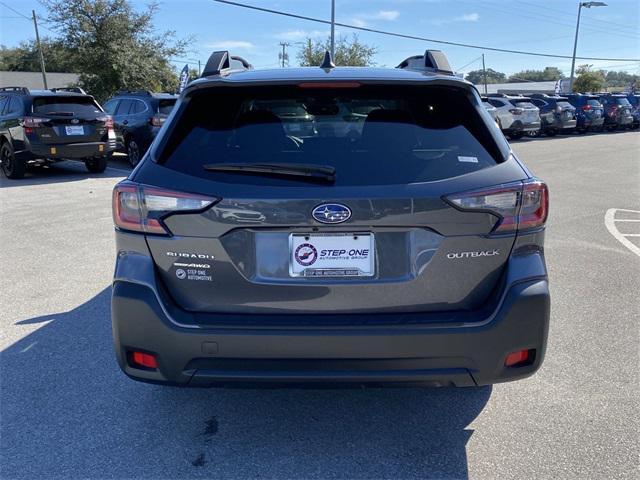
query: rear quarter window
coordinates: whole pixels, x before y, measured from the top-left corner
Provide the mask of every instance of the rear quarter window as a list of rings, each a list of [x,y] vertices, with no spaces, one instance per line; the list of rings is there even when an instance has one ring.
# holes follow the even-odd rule
[[[158,102],[158,112],[159,114],[168,115],[170,114],[174,107],[176,102],[176,99],[163,99]]]
[[[305,89],[289,86],[262,88],[217,87],[194,93],[179,117],[175,118],[172,132],[157,160],[170,169],[215,181],[265,185],[301,185],[289,179],[206,171],[203,165],[230,163],[297,163],[335,167],[337,185],[374,185],[418,183],[450,178],[490,167],[503,160],[501,151],[489,129],[496,127],[485,122],[481,103],[463,89],[430,86],[429,87],[403,86],[394,88],[370,86],[351,89]]]

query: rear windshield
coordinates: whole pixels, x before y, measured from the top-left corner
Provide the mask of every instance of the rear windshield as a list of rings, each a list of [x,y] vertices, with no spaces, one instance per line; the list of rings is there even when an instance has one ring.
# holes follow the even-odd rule
[[[557,104],[558,107],[565,108],[574,108],[569,102],[565,101],[558,101]]]
[[[38,97],[33,100],[33,113],[52,115],[94,115],[102,111],[91,97],[87,97],[71,96],[67,97],[61,96],[51,96],[49,97]]]
[[[625,106],[631,106],[631,105],[627,98],[616,98],[616,102],[618,105]]]
[[[171,112],[176,102],[176,99],[164,99],[159,101],[158,113],[160,114],[169,115]]]
[[[516,99],[517,100],[510,100],[510,103],[515,106],[521,108],[537,108],[534,104],[529,101]]]
[[[175,129],[158,161],[167,167],[184,173],[222,182],[279,185],[301,184],[299,180],[205,170],[202,166],[229,163],[290,163],[334,167],[336,172],[336,185],[366,185],[403,184],[436,180],[460,175],[493,166],[500,157],[499,148],[491,136],[489,129],[467,94],[460,90],[443,87],[365,87],[342,89],[312,89],[283,86],[266,88],[231,88],[219,87],[196,93],[177,122]]]
[[[588,101],[587,99],[587,104],[592,106],[595,107],[602,107],[602,104],[597,100],[593,99],[589,99]]]

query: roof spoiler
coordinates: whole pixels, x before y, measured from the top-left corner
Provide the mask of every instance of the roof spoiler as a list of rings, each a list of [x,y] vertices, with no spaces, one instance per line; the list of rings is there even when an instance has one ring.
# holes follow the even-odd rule
[[[248,61],[241,57],[237,56],[231,56],[228,51],[216,51],[211,54],[203,71],[200,77],[206,77],[214,75],[219,75],[230,71],[247,70],[253,69],[253,66]]]
[[[426,50],[424,55],[418,55],[409,57],[401,62],[396,68],[427,71],[431,71],[444,74],[453,75],[454,73],[445,54],[439,50]]]
[[[55,92],[64,92],[77,93],[86,95],[86,93],[82,88],[78,87],[54,87],[56,88],[51,88],[50,91]]]

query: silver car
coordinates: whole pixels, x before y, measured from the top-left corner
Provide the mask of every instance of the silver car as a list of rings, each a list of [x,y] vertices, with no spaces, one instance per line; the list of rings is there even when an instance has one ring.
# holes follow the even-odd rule
[[[488,99],[489,103],[496,108],[496,113],[498,124],[507,137],[514,139],[520,139],[527,133],[540,131],[541,125],[541,121],[539,109],[531,101],[531,99],[523,96],[512,96],[501,94],[491,94]]]

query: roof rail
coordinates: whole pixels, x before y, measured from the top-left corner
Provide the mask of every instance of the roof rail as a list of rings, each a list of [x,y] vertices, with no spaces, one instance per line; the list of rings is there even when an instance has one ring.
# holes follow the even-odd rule
[[[231,56],[228,51],[216,51],[211,54],[203,71],[200,77],[206,77],[234,71],[250,70],[254,68],[248,61],[241,57],[237,56]]]
[[[396,68],[404,69],[421,70],[433,71],[439,73],[453,75],[454,73],[445,54],[439,50],[426,50],[424,55],[418,55],[409,57],[401,62]]]
[[[8,86],[6,87],[0,87],[0,92],[13,92],[22,94],[27,95],[31,94],[30,93],[29,89],[25,87],[12,86]]]
[[[120,90],[116,92],[116,95],[139,95],[152,96],[152,94],[150,91],[141,89],[139,90],[129,90],[123,89],[125,90]]]
[[[51,88],[50,91],[55,92],[66,92],[77,93],[86,95],[86,93],[82,88],[78,87],[54,87],[56,88]]]

